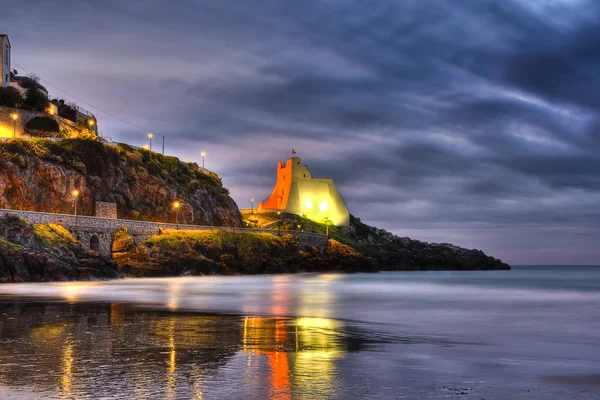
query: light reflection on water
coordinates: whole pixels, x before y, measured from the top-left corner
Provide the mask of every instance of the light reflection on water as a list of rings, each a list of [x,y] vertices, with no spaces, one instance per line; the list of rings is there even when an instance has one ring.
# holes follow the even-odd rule
[[[157,399],[226,399],[470,398],[503,399],[514,397],[538,399],[564,398],[569,392],[579,398],[593,398],[588,382],[600,382],[600,349],[597,338],[600,327],[600,291],[580,283],[595,278],[597,271],[581,269],[573,279],[573,272],[516,270],[504,272],[319,275],[139,279],[99,282],[0,285],[0,399],[76,398]],[[538,289],[535,283],[536,272],[548,283]],[[457,394],[456,387],[469,389],[464,396]]]
[[[343,323],[325,318],[267,318],[256,316],[238,316],[179,314],[137,310],[121,304],[80,304],[6,303],[0,305],[0,366],[0,385],[32,387],[46,397],[69,398],[94,398],[105,396],[112,398],[164,398],[168,399],[191,398],[202,399],[206,390],[204,380],[208,374],[212,387],[207,388],[210,394],[227,393],[227,388],[215,393],[215,376],[222,368],[238,370],[245,376],[245,391],[252,394],[249,398],[290,399],[293,391],[300,392],[295,398],[314,398],[315,393],[325,397],[335,396],[336,361],[345,355],[351,345],[338,330],[343,328]]]

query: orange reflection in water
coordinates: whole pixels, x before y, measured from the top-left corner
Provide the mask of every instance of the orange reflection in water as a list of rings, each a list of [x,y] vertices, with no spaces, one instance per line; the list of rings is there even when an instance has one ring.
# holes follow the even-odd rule
[[[248,368],[254,367],[255,363],[250,360],[267,356],[269,369],[270,398],[279,400],[290,399],[293,391],[300,399],[304,390],[317,385],[321,393],[328,393],[334,396],[336,373],[335,361],[344,356],[345,350],[338,340],[339,336],[334,333],[343,326],[340,322],[326,318],[299,318],[295,319],[248,317],[244,318],[243,340],[243,351],[248,353]]]

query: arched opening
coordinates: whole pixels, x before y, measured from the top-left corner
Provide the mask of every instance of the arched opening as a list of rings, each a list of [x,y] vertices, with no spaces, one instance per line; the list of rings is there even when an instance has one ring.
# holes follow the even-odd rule
[[[99,252],[100,250],[100,243],[99,239],[97,235],[93,235],[90,239],[90,249],[94,251]]]

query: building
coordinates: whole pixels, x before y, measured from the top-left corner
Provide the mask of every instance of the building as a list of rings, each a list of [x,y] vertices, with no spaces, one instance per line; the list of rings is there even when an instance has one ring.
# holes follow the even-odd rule
[[[0,59],[0,68],[2,87],[6,87],[9,86],[11,79],[11,47],[8,35],[0,34],[0,46],[1,50]]]
[[[308,168],[303,165],[300,157],[291,157],[286,163],[280,162],[277,168],[277,182],[269,198],[258,205],[258,212],[268,212],[279,211],[303,216],[312,220],[322,222],[330,221],[337,226],[349,226],[349,213],[332,180],[325,178],[313,178]]]

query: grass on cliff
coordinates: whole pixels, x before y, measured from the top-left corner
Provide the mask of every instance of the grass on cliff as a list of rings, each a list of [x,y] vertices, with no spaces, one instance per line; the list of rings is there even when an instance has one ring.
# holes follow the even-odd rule
[[[218,230],[195,231],[189,230],[165,230],[142,243],[150,247],[157,247],[162,250],[181,251],[187,251],[195,248],[202,247],[214,251],[218,251],[224,248],[230,248],[234,247],[241,252],[252,252],[263,249],[276,248],[283,248],[289,246],[290,236],[278,236],[266,233]]]
[[[68,249],[77,244],[77,242],[63,226],[56,224],[36,224],[34,227],[34,234],[36,239],[43,245],[51,250]]]
[[[242,217],[247,226],[251,228],[263,228],[267,225],[269,230],[278,230],[278,222],[281,226],[281,230],[300,230],[306,232],[316,233],[324,235],[329,232],[329,237],[348,246],[355,247],[355,241],[344,231],[343,227],[337,227],[330,223],[326,224],[315,221],[293,214],[282,214],[279,216],[275,213],[258,213],[256,214],[243,214]]]
[[[11,242],[1,237],[0,238],[0,246],[5,246],[12,250],[19,251],[23,248],[23,247],[17,244]]]

